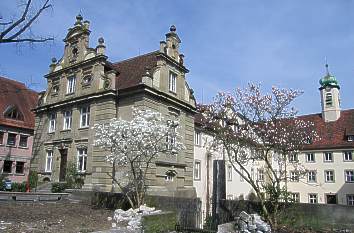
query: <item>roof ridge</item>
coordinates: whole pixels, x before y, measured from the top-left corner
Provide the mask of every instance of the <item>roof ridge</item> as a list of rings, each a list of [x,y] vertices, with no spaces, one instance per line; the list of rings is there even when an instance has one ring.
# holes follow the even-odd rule
[[[8,78],[9,77],[0,76],[0,78],[5,79],[12,82],[19,84],[26,87],[25,83],[12,79]]]
[[[130,60],[134,60],[138,58],[151,55],[156,53],[156,55],[159,51],[160,50],[156,50],[145,54],[140,55],[130,58],[122,60],[117,62],[114,62],[111,64],[116,65],[122,63],[132,61]]]

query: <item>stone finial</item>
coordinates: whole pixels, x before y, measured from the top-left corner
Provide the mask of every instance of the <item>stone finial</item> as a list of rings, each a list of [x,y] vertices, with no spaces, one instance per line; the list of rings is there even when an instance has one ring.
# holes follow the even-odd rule
[[[80,14],[76,16],[76,21],[75,25],[81,25],[82,24],[83,16],[82,18],[81,14]]]
[[[54,64],[58,61],[57,60],[54,56],[51,60],[53,65]]]
[[[98,42],[100,45],[104,44],[104,38],[102,37],[101,36],[98,40]]]
[[[174,32],[172,33],[176,32],[176,28],[175,25],[171,25],[170,30],[170,32]]]
[[[53,72],[56,67],[56,64],[57,60],[54,56],[51,60],[52,63],[51,63],[49,67],[50,67],[50,72]]]
[[[98,40],[98,44],[96,48],[96,51],[98,55],[103,55],[105,54],[105,50],[106,46],[105,46],[103,37],[100,37]]]

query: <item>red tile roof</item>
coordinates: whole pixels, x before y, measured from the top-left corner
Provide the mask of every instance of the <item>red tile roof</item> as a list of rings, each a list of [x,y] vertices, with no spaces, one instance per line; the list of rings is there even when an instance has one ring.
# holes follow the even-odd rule
[[[38,96],[37,92],[27,88],[23,83],[6,78],[0,76],[0,125],[4,125],[16,127],[23,128],[33,129],[35,124],[34,115],[31,109],[36,108]],[[19,112],[23,115],[23,120],[17,120],[6,118],[4,117],[4,113],[8,107],[10,107],[13,106],[17,108]]]
[[[340,118],[336,121],[330,122],[325,122],[322,118],[321,113],[308,115],[299,116],[299,119],[312,122],[314,123],[316,132],[319,136],[319,140],[315,141],[311,144],[305,146],[304,150],[319,149],[329,149],[354,148],[354,142],[348,142],[347,137],[349,135],[354,135],[354,109],[350,109],[346,110],[342,110]]]
[[[116,79],[116,85],[117,89],[123,89],[139,85],[142,81],[142,76],[146,73],[146,68],[153,69],[157,64],[157,60],[158,50],[150,53],[139,56],[112,64],[114,69],[118,72]]]
[[[322,118],[322,113],[307,115],[299,116],[298,118],[305,121],[313,122],[317,133],[319,137],[319,139],[311,143],[313,144],[305,145],[303,150],[314,150],[333,149],[337,149],[354,148],[354,142],[348,142],[347,137],[349,135],[354,135],[354,109],[350,109],[346,110],[341,110],[341,117],[337,121],[331,122],[325,122]],[[194,121],[196,125],[204,125],[206,122],[206,120],[200,112],[195,115]]]

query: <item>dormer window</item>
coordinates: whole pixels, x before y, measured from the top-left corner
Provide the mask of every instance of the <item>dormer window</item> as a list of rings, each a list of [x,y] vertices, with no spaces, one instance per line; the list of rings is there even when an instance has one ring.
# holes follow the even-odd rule
[[[55,94],[57,94],[59,91],[59,85],[54,85],[52,89],[52,93]]]
[[[67,94],[74,93],[76,84],[76,80],[74,76],[72,76],[68,78],[67,81]]]
[[[326,97],[325,102],[327,107],[331,107],[333,104],[333,102],[332,93],[328,92],[327,94],[326,92]]]
[[[18,110],[16,106],[8,106],[6,110],[4,112],[4,117],[10,119],[19,120],[23,120],[23,116],[21,112]]]
[[[174,73],[170,71],[169,76],[169,91],[170,91],[174,93],[176,93],[176,88],[177,74]]]

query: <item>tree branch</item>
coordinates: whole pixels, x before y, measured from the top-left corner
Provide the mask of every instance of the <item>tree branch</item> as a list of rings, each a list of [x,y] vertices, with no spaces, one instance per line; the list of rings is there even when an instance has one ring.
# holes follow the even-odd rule
[[[0,43],[10,43],[27,42],[32,42],[30,43],[41,42],[52,41],[55,39],[52,37],[48,38],[38,39],[29,39],[31,38],[23,39],[5,39],[1,40],[0,38]]]

